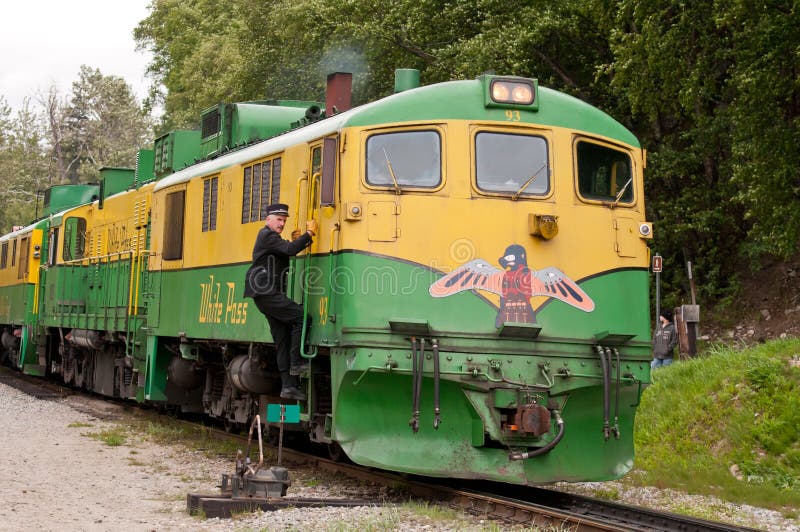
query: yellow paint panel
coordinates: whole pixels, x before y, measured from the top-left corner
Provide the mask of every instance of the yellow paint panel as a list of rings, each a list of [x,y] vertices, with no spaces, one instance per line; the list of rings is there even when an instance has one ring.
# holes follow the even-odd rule
[[[584,202],[577,197],[574,147],[576,138],[589,138],[567,129],[513,124],[452,121],[419,126],[426,129],[435,128],[441,136],[443,175],[441,187],[435,190],[396,190],[369,188],[365,182],[365,140],[371,133],[391,128],[414,129],[407,124],[388,124],[379,128],[350,128],[339,133],[349,140],[340,144],[334,206],[310,211],[305,201],[309,192],[311,148],[320,142],[293,146],[260,161],[280,155],[282,163],[280,201],[289,204],[291,216],[283,236],[288,239],[293,228],[302,227],[312,213],[320,225],[313,249],[322,252],[332,249],[353,249],[399,257],[437,270],[450,271],[470,260],[480,258],[499,268],[498,259],[510,244],[524,245],[531,269],[555,266],[575,280],[614,268],[647,267],[648,250],[645,240],[638,236],[638,224],[645,221],[642,176],[642,149],[617,144],[608,139],[590,137],[626,152],[633,163],[635,204],[615,206]],[[257,161],[251,161],[213,173],[219,177],[217,225],[215,230],[202,232],[203,179],[199,177],[181,185],[159,191],[153,198],[153,249],[159,251],[163,239],[165,197],[169,192],[186,187],[186,209],[183,259],[180,264],[152,256],[150,267],[156,269],[250,262],[253,242],[264,222],[242,223],[243,168]],[[521,197],[515,201],[508,196],[481,192],[475,183],[474,134],[480,130],[536,134],[547,139],[551,185],[545,197]],[[529,234],[530,215],[557,216],[558,234],[549,241]],[[617,218],[625,218],[629,232],[624,234],[622,255],[617,252]],[[341,205],[360,205],[363,209],[361,216],[345,215]]]
[[[146,233],[148,221],[148,208],[154,184],[148,184],[137,190],[115,195],[105,200],[102,209],[95,203],[78,207],[63,214],[57,246],[57,263],[64,263],[64,241],[69,218],[83,218],[86,222],[85,244],[83,257],[71,260],[74,262],[104,259],[113,260],[127,260],[145,251]]]

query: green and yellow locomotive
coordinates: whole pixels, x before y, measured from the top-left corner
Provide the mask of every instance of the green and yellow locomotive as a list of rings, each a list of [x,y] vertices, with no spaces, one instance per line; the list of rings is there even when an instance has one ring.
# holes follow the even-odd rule
[[[633,420],[641,392],[649,380],[648,240],[653,229],[645,218],[643,184],[644,152],[631,132],[599,110],[565,94],[539,87],[535,79],[491,75],[419,87],[415,71],[399,71],[395,94],[350,110],[349,74],[331,74],[326,103],[275,101],[215,106],[203,114],[201,132],[173,132],[157,140],[154,151],[141,152],[138,170],[108,174],[97,200],[50,217],[43,239],[48,254],[35,285],[35,304],[26,316],[5,321],[31,323],[37,363],[62,379],[107,395],[159,403],[212,416],[231,426],[242,425],[279,398],[280,387],[267,322],[243,292],[253,244],[271,202],[290,204],[289,230],[316,219],[320,230],[309,251],[293,259],[290,292],[311,317],[302,337],[311,372],[302,382],[308,397],[299,427],[314,441],[339,447],[356,463],[423,475],[490,479],[521,484],[617,478],[633,466]]]

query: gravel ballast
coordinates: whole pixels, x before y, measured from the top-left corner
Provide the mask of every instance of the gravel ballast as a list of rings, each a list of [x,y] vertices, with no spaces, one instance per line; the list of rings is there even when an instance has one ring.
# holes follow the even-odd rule
[[[298,508],[238,515],[231,519],[203,519],[186,513],[187,493],[216,493],[221,473],[233,470],[232,459],[210,458],[203,451],[178,443],[165,445],[152,441],[145,435],[128,431],[122,444],[110,446],[107,437],[126,424],[123,408],[98,401],[89,409],[84,398],[77,396],[40,401],[0,382],[0,445],[4,451],[0,463],[0,530],[93,531],[165,531],[280,530],[466,530],[503,529],[502,525],[444,510],[402,504],[402,495],[380,486],[368,485],[308,468],[290,468],[292,479],[289,497],[334,497],[385,501],[385,506],[346,508]],[[618,502],[676,510],[664,501],[678,501],[681,508],[696,506],[719,514],[719,520],[766,530],[800,530],[800,522],[783,518],[778,512],[728,504],[720,501],[650,488],[628,488],[619,483],[561,484],[557,488],[591,495],[594,488],[618,492]],[[98,410],[107,409],[108,415],[97,414]]]

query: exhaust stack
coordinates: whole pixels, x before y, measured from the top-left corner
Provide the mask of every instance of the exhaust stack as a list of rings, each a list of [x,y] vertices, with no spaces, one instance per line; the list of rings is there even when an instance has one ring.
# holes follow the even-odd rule
[[[349,110],[351,107],[352,81],[352,73],[346,72],[336,72],[328,75],[327,80],[325,115],[329,116]]]
[[[395,81],[394,92],[397,93],[420,87],[420,71],[416,69],[395,69]]]

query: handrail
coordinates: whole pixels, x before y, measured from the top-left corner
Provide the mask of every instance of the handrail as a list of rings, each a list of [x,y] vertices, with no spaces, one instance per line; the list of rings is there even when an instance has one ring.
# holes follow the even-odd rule
[[[297,181],[296,194],[296,199],[295,203],[296,209],[295,219],[296,221],[295,230],[299,230],[300,203],[301,193],[300,195],[301,188],[300,184],[304,181],[308,182],[308,175],[304,170],[304,175]]]
[[[336,222],[330,232],[330,244],[328,266],[328,274],[330,281],[330,296],[328,302],[328,308],[330,309],[328,313],[331,317],[331,321],[335,321],[335,314],[330,314],[330,310],[335,308],[334,304],[335,300],[336,288],[332,283],[335,278],[334,273],[335,269],[338,265],[338,256],[335,252],[337,251],[337,242],[334,235],[338,232],[340,238],[341,236],[341,228],[340,223]]]
[[[56,267],[63,265],[75,266],[82,265],[85,261],[87,266],[91,264],[91,263],[96,261],[99,264],[102,259],[108,259],[116,257],[121,257],[123,255],[134,255],[134,250],[124,250],[117,252],[111,253],[104,255],[83,257],[83,258],[67,261],[63,261],[54,265]]]
[[[309,184],[309,193],[307,199],[307,218],[314,219],[313,212],[314,214],[314,199],[317,186],[318,179],[321,179],[321,172],[317,172],[312,174],[310,183]]]
[[[303,293],[302,304],[302,313],[303,319],[301,337],[301,354],[303,358],[311,359],[315,357],[318,351],[317,346],[306,346],[306,342],[308,334],[309,325],[307,317],[307,313],[309,292],[310,262],[312,254],[310,248],[305,253],[304,278],[301,288]],[[316,189],[317,178],[321,177],[321,172],[315,172],[311,177],[306,205],[307,209],[307,218],[313,220],[314,204],[314,193]]]
[[[131,260],[131,279],[135,278],[135,290],[132,286],[129,290],[129,299],[128,312],[126,318],[126,354],[131,350],[135,342],[136,330],[131,328],[131,321],[135,312],[138,317],[138,304],[141,275],[144,267],[144,258],[155,254],[155,251],[145,249],[137,252],[135,261]]]

